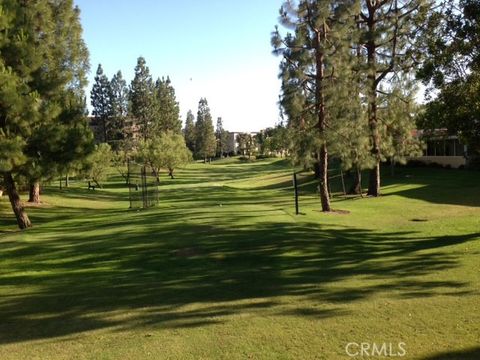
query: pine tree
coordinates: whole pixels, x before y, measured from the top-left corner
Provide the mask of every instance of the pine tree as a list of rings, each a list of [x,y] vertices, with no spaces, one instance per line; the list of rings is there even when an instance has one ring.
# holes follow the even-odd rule
[[[216,152],[216,156],[220,158],[222,158],[227,149],[228,143],[227,145],[228,139],[228,133],[223,127],[223,122],[221,117],[218,117],[217,120],[215,134],[217,147]]]
[[[334,107],[336,121],[330,129],[329,137],[329,141],[331,152],[340,160],[342,169],[349,172],[353,172],[354,180],[348,192],[350,194],[362,194],[362,170],[372,168],[375,163],[374,159],[371,154],[367,114],[361,104],[361,100],[359,94],[358,81],[354,78],[350,77],[352,86],[350,91],[338,95],[336,100],[338,105]]]
[[[166,79],[162,78],[157,80],[155,85],[157,110],[156,127],[155,131],[159,134],[169,131],[180,135],[182,125],[180,117],[180,111],[178,102],[176,101],[175,90],[171,84],[170,78],[168,76]]]
[[[101,64],[99,64],[97,68],[96,74],[92,88],[90,98],[91,96],[91,104],[93,108],[92,113],[96,120],[100,122],[101,124],[103,136],[103,142],[108,143],[110,139],[108,135],[111,133],[109,126],[113,114],[112,105],[112,91],[109,80],[103,71]]]
[[[86,120],[87,113],[85,99],[84,88],[87,83],[86,75],[89,69],[88,56],[88,51],[81,37],[82,31],[80,23],[80,10],[74,5],[72,0],[58,2],[48,2],[53,19],[51,24],[55,27],[50,38],[52,43],[48,51],[50,56],[45,54],[42,71],[36,72],[32,82],[40,95],[44,106],[42,113],[43,121],[29,139],[28,145],[25,150],[29,158],[27,165],[22,171],[30,183],[30,193],[29,202],[40,202],[39,183],[42,178],[50,180],[57,174],[65,174],[67,178],[69,169],[86,157],[93,149],[92,134]],[[47,37],[42,35],[42,41],[47,42]]]
[[[355,34],[357,27],[352,26],[347,37],[351,40],[351,51],[350,56],[345,57],[338,70],[342,74],[340,80],[343,85],[343,90],[336,93],[335,100],[335,104],[331,107],[332,117],[336,119],[329,129],[329,147],[336,158],[340,160],[342,169],[354,173],[354,179],[353,183],[348,191],[349,194],[363,194],[362,183],[362,170],[372,168],[375,163],[370,150],[370,142],[367,116],[364,96],[362,96],[363,83],[361,73],[357,70],[360,68],[362,59],[360,55],[361,47],[358,43],[357,38],[358,34]]]
[[[110,82],[111,96],[110,95],[111,117],[108,128],[110,132],[109,137],[112,141],[112,148],[117,151],[121,146],[118,144],[126,139],[128,131],[126,127],[127,123],[128,109],[128,89],[126,81],[123,78],[121,71],[118,71],[112,78]]]
[[[348,50],[348,44],[345,40],[345,31],[351,28],[350,22],[354,1],[320,1],[304,0],[295,5],[291,1],[286,1],[280,10],[280,21],[285,27],[293,29],[294,33],[288,33],[283,39],[277,28],[272,37],[272,43],[275,53],[283,56],[283,60],[281,65],[282,93],[281,105],[289,120],[289,125],[295,132],[295,148],[299,157],[305,160],[313,155],[318,169],[320,194],[322,211],[326,212],[331,211],[328,183],[328,128],[333,120],[329,113],[336,92],[341,90],[338,80],[337,63]]]
[[[420,23],[425,19],[427,13],[431,7],[432,1],[428,0],[389,0],[379,1],[361,0],[361,10],[359,14],[359,27],[360,43],[364,48],[362,54],[365,60],[364,74],[368,109],[368,119],[371,143],[371,152],[375,160],[375,165],[370,174],[368,194],[372,196],[379,196],[381,183],[380,174],[380,163],[385,160],[385,155],[382,150],[382,140],[383,125],[378,117],[379,95],[389,91],[388,84],[398,73],[411,71],[415,63],[415,52],[414,40],[418,36]]]
[[[394,167],[396,163],[405,164],[408,157],[421,156],[422,152],[421,144],[418,138],[413,135],[416,128],[416,121],[419,107],[416,103],[415,96],[417,92],[417,88],[413,86],[411,79],[399,77],[392,82],[390,91],[388,95],[379,97],[381,106],[378,112],[379,118],[384,125],[385,133],[381,135],[384,140],[382,144],[384,147],[382,151],[390,162],[393,176]]]
[[[72,162],[88,154],[91,143],[91,136],[85,120],[85,106],[83,88],[86,82],[85,74],[88,69],[88,52],[82,39],[78,8],[74,7],[72,0],[57,2],[41,0],[26,4],[11,0],[4,0],[2,4],[0,27],[0,119],[0,171],[3,176],[5,186],[20,229],[30,227],[31,223],[21,203],[16,187],[16,177],[23,174],[34,184],[38,182],[40,177],[67,167]]]
[[[216,145],[215,134],[210,111],[207,100],[203,97],[199,102],[197,116],[197,120],[195,126],[196,141],[195,144],[197,155],[205,161],[209,158],[215,155]]]
[[[149,69],[146,65],[146,60],[142,57],[138,57],[135,69],[135,76],[131,83],[129,95],[130,95],[131,113],[139,127],[140,134],[145,141],[153,135],[153,128],[155,121],[155,113],[156,109],[155,102],[154,86],[152,80]]]
[[[196,148],[195,119],[193,114],[191,110],[189,110],[187,114],[184,131],[184,136],[186,144],[188,148],[192,153],[196,153]]]

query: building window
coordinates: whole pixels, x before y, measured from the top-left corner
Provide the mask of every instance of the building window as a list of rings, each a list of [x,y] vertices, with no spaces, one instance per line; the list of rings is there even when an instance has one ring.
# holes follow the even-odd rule
[[[462,145],[458,139],[455,139],[455,144],[454,142],[455,150],[455,155],[458,156],[464,156],[465,154],[464,147],[463,143]]]
[[[444,140],[437,140],[439,141],[435,141],[435,156],[445,156],[445,144]]]
[[[445,156],[455,156],[455,140],[453,139],[449,139],[445,140]]]
[[[435,156],[435,149],[434,142],[432,141],[427,141],[427,148],[426,155],[429,156]]]

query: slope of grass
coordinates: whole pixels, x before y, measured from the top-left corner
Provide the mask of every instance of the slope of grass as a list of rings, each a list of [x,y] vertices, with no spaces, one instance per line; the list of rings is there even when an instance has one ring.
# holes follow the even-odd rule
[[[480,173],[431,169],[400,169],[394,177],[386,175],[382,198],[371,199],[334,197],[333,207],[344,212],[322,214],[311,177],[304,174],[301,179],[300,216],[294,215],[291,169],[284,160],[268,160],[251,163],[229,162],[193,165],[179,172],[175,181],[163,177],[160,206],[144,211],[128,210],[128,192],[115,177],[102,190],[88,191],[81,182],[66,190],[47,187],[43,196],[44,206],[28,208],[35,227],[25,232],[16,231],[5,196],[0,202],[0,359],[15,359],[349,359],[344,348],[349,342],[406,343],[407,359],[480,359],[480,216]]]

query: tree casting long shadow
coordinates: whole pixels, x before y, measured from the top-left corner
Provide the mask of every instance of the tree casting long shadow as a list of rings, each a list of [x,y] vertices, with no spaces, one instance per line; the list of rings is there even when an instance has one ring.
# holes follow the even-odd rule
[[[77,232],[66,230],[63,223],[49,229],[63,233],[61,240],[56,236],[36,242],[9,242],[2,251],[2,260],[14,262],[10,272],[2,272],[0,286],[29,289],[0,299],[0,343],[8,343],[68,335],[88,330],[108,328],[121,329],[150,326],[175,327],[202,326],[228,320],[229,315],[245,311],[275,310],[278,296],[306,297],[328,306],[317,311],[297,309],[294,314],[319,318],[345,315],[344,304],[386,292],[391,296],[411,297],[461,294],[468,284],[461,281],[426,281],[421,276],[458,266],[459,257],[447,251],[448,246],[467,242],[479,238],[478,233],[452,237],[419,237],[412,233],[398,232],[384,234],[366,230],[339,227],[319,228],[318,224],[299,224],[284,222],[268,222],[232,227],[226,222],[203,224],[188,222],[176,208],[168,211],[133,214],[119,222],[104,223],[99,232],[98,226],[103,216],[76,224]],[[375,280],[356,287],[342,285],[342,281],[360,275],[373,280],[383,279],[380,286]],[[196,309],[183,309],[190,304],[202,304]],[[279,315],[289,316],[293,313],[279,309]]]

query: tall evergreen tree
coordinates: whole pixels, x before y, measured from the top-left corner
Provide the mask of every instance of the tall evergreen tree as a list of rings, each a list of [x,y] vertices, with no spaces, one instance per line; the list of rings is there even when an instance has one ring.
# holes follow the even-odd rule
[[[222,158],[224,153],[227,151],[228,133],[223,127],[223,122],[221,117],[218,117],[217,120],[215,133],[216,141],[217,145],[216,156]]]
[[[273,33],[272,42],[275,53],[283,56],[281,67],[282,89],[281,105],[289,119],[290,127],[296,131],[296,149],[301,158],[313,155],[317,164],[319,179],[319,189],[321,201],[322,211],[326,212],[331,211],[328,183],[328,149],[327,144],[328,128],[333,120],[328,109],[334,105],[335,93],[341,91],[337,64],[342,61],[342,57],[349,49],[348,44],[345,40],[345,31],[351,28],[348,20],[352,18],[351,14],[354,1],[322,1],[304,0],[295,5],[289,1],[285,2],[280,10],[280,23],[286,27],[293,29],[294,33],[288,33],[283,39],[278,29]]]
[[[150,72],[143,57],[138,57],[135,69],[135,75],[130,86],[130,93],[131,113],[139,127],[139,131],[144,141],[153,135],[154,118],[156,110],[155,101],[154,86]]]
[[[362,93],[363,87],[362,74],[358,70],[362,67],[361,47],[358,43],[358,27],[352,26],[347,36],[351,43],[351,49],[350,56],[345,58],[345,61],[339,70],[341,74],[341,80],[344,85],[344,91],[338,92],[335,98],[336,105],[330,109],[333,113],[332,117],[336,119],[335,123],[331,125],[329,135],[329,145],[332,152],[340,162],[343,169],[354,173],[354,180],[348,192],[351,194],[363,194],[362,183],[362,170],[366,169],[370,169],[376,164],[370,150],[370,143],[368,125],[368,120],[366,112],[365,99]],[[354,19],[358,19],[357,15]]]
[[[110,131],[109,137],[112,141],[112,148],[116,151],[119,147],[117,142],[125,140],[127,132],[126,126],[126,122],[128,114],[128,89],[126,81],[123,78],[122,72],[118,71],[112,78],[110,82],[111,96],[110,95],[111,117],[110,122],[108,127]]]
[[[48,43],[47,38],[55,43],[49,47],[50,56],[44,56],[42,71],[36,72],[32,79],[32,85],[40,95],[44,106],[42,114],[43,119],[42,125],[37,127],[30,137],[26,151],[29,160],[21,173],[30,181],[30,191],[29,202],[40,202],[39,183],[42,178],[51,179],[57,174],[64,174],[68,177],[68,171],[89,154],[93,150],[92,135],[86,120],[87,113],[85,99],[84,88],[87,84],[86,75],[89,69],[88,56],[88,51],[81,37],[82,31],[80,23],[80,10],[74,6],[73,1],[68,0],[59,2],[48,1],[53,19],[52,24],[55,29],[49,38],[42,35],[42,41]],[[41,33],[42,29],[36,28]]]
[[[109,138],[110,131],[109,130],[110,120],[113,114],[112,103],[112,91],[110,82],[104,72],[100,63],[97,68],[96,74],[90,95],[92,108],[92,115],[96,117],[94,118],[101,123],[103,138],[103,143],[108,143],[110,139]]]
[[[178,134],[180,134],[182,125],[180,115],[179,103],[176,101],[175,90],[172,85],[169,77],[165,78],[157,79],[155,86],[157,111],[156,128],[156,133],[164,133],[168,131]]]
[[[215,155],[216,145],[215,134],[213,125],[212,118],[208,104],[207,99],[203,98],[199,101],[197,116],[197,120],[195,126],[196,141],[195,143],[197,155],[205,161],[209,158]]]
[[[381,1],[361,0],[361,9],[359,15],[359,41],[363,46],[362,54],[365,60],[364,65],[365,89],[368,105],[368,119],[371,143],[371,152],[375,160],[375,165],[370,174],[368,194],[372,196],[379,196],[381,183],[380,174],[380,162],[386,159],[382,149],[382,140],[383,125],[378,115],[379,99],[379,94],[388,93],[389,89],[388,83],[399,73],[411,71],[416,61],[414,40],[418,37],[421,23],[425,21],[427,13],[431,7],[432,0],[385,0]]]
[[[387,96],[379,97],[381,106],[378,111],[379,117],[384,125],[385,133],[381,137],[386,140],[382,142],[383,148],[383,152],[391,164],[392,174],[396,163],[405,164],[408,156],[422,156],[421,142],[413,135],[416,128],[416,121],[419,107],[414,99],[418,89],[413,84],[411,79],[399,77],[390,84],[390,91]]]
[[[1,7],[0,36],[0,126],[0,172],[3,176],[4,184],[20,229],[30,227],[31,223],[21,203],[16,186],[16,177],[21,174],[27,176],[33,182],[38,182],[38,177],[44,175],[47,168],[51,173],[88,154],[91,144],[91,136],[84,117],[85,111],[83,88],[86,82],[86,72],[88,68],[88,52],[82,39],[78,8],[74,7],[72,0],[57,2],[41,0],[26,4],[11,0],[4,0]]]
[[[184,135],[186,144],[188,148],[192,153],[196,153],[195,148],[196,143],[195,124],[195,118],[191,110],[189,110],[187,114],[184,131]]]

